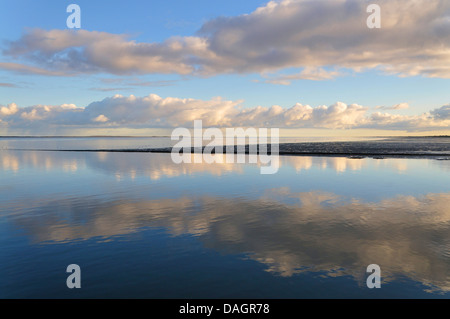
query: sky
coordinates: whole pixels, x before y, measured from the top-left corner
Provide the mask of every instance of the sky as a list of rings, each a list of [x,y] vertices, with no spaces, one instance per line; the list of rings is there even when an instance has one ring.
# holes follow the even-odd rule
[[[191,127],[194,120],[202,119],[205,127],[279,127],[286,136],[369,135],[437,135],[450,134],[450,2],[446,0],[377,0],[282,0],[278,1],[196,0],[151,1],[17,0],[0,3],[0,135],[84,135],[101,134],[150,135],[169,134],[174,127]],[[70,29],[66,21],[70,14],[66,9],[72,2],[80,7],[81,28]],[[367,6],[372,3],[379,4],[381,28],[369,28]]]

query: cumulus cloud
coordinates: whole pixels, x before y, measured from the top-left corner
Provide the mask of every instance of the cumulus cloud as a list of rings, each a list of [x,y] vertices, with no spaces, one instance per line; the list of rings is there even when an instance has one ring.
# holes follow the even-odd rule
[[[4,106],[0,107],[0,117],[5,116],[7,116],[15,114],[18,110],[18,108],[16,104],[14,103],[12,103],[7,106]]]
[[[230,101],[217,97],[210,100],[186,99],[171,97],[164,98],[154,94],[142,97],[117,95],[94,102],[85,107],[81,107],[71,104],[66,104],[53,106],[45,105],[38,105],[19,108],[16,104],[12,103],[6,106],[0,106],[0,125],[18,129],[46,128],[52,126],[60,127],[119,128],[155,128],[192,127],[194,120],[202,120],[204,127],[261,127],[348,129],[361,128],[419,131],[438,129],[450,129],[450,105],[446,105],[432,111],[418,115],[401,115],[378,112],[370,113],[370,108],[357,104],[349,104],[338,102],[328,106],[324,105],[313,106],[297,103],[289,108],[284,108],[278,105],[268,107],[258,106],[250,108],[242,108],[242,100]]]
[[[329,106],[322,105],[315,107],[298,103],[291,107],[286,109],[276,105],[269,107],[264,107],[260,106],[249,109],[244,109],[234,116],[235,122],[243,126],[259,126],[298,127],[315,127],[336,129],[339,128],[351,128],[363,124],[365,121],[364,115],[367,110],[365,107],[355,104],[348,105],[342,102],[338,102]]]
[[[365,125],[366,128],[377,128],[397,130],[420,131],[436,129],[450,129],[450,119],[442,119],[435,115],[438,110],[443,109],[441,108],[419,115],[398,115],[387,113],[376,112],[370,115],[369,121]]]
[[[369,29],[366,25],[368,2],[357,0],[323,1],[301,0],[270,1],[270,2],[251,13],[232,17],[221,17],[207,21],[194,36],[182,37],[171,37],[162,42],[146,43],[133,41],[129,36],[86,30],[47,30],[36,29],[29,31],[18,40],[10,42],[2,54],[18,60],[0,64],[0,68],[18,71],[51,75],[106,72],[115,74],[152,73],[200,74],[209,75],[224,73],[274,72],[289,68],[299,68],[303,70],[299,74],[286,78],[282,76],[274,81],[284,85],[296,78],[325,79],[335,75],[325,74],[321,71],[311,74],[311,70],[320,70],[324,67],[349,68],[358,71],[376,68],[402,76],[450,77],[450,2],[446,0],[381,0],[377,1],[382,10],[382,29]]]
[[[54,105],[38,105],[20,108],[14,103],[0,107],[0,118],[11,127],[23,127],[52,125],[69,126],[80,126],[99,125],[103,124],[115,127],[165,127],[190,126],[195,119],[203,119],[205,126],[232,126],[232,117],[239,112],[236,108],[242,101],[227,101],[220,98],[216,98],[209,100],[185,99],[169,97],[163,98],[153,93],[144,97],[127,96],[117,95],[91,103],[86,107],[78,107],[72,104]]]

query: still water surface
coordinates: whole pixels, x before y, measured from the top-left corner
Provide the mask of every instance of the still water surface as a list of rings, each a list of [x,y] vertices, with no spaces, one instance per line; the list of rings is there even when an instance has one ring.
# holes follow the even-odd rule
[[[173,164],[169,154],[138,153],[23,151],[0,150],[0,298],[348,298],[450,298],[450,162],[431,159],[351,159],[343,157],[326,157],[286,156],[280,158],[280,169],[276,175],[260,175],[258,164]],[[382,289],[367,289],[365,271],[368,264],[379,264],[382,271]],[[66,286],[68,264],[79,264],[82,274],[82,288],[70,290]]]

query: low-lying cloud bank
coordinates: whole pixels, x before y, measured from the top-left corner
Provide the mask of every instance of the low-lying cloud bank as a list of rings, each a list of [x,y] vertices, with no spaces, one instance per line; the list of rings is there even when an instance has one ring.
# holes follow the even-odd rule
[[[297,103],[288,109],[277,105],[266,107],[259,106],[251,108],[245,108],[241,106],[242,101],[233,101],[225,100],[219,97],[209,100],[185,99],[170,97],[163,98],[155,94],[142,97],[117,95],[94,102],[85,107],[79,107],[73,104],[53,105],[39,105],[24,107],[18,107],[14,102],[5,106],[0,106],[0,128],[20,130],[32,132],[36,129],[57,127],[65,128],[155,128],[192,127],[194,120],[203,120],[204,127],[264,127],[297,128],[352,129],[362,128],[413,131],[446,130],[450,129],[450,104],[419,115],[401,115],[381,112],[356,104],[347,104],[340,102],[327,106],[323,105],[314,107]]]
[[[205,23],[195,35],[184,37],[173,36],[162,42],[136,42],[126,35],[84,30],[51,30],[33,29],[28,31],[20,38],[7,44],[2,54],[10,60],[0,63],[0,68],[22,73],[32,73],[48,75],[67,75],[93,73],[132,74],[166,73],[208,75],[228,73],[255,73],[274,72],[288,68],[298,68],[302,70],[297,75],[276,77],[268,82],[287,84],[294,79],[327,79],[340,75],[337,70],[326,72],[322,67],[346,68],[358,71],[377,68],[401,76],[416,76],[450,78],[450,2],[446,0],[378,0],[382,15],[382,29],[369,29],[366,24],[368,2],[358,0],[322,1],[302,0],[269,1],[251,13],[237,16],[215,18]]]

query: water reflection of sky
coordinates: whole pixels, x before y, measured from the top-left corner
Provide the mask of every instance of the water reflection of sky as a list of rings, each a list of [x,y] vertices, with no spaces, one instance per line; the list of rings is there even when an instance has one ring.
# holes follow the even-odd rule
[[[426,159],[352,159],[341,157],[281,157],[279,173],[274,175],[260,175],[258,164],[173,164],[168,154],[42,152],[20,151],[0,151],[0,226],[3,256],[8,260],[3,266],[18,280],[24,257],[17,252],[25,249],[43,252],[48,260],[57,259],[49,251],[61,246],[84,245],[85,257],[119,238],[128,238],[124,247],[141,255],[136,249],[144,239],[146,229],[158,229],[171,236],[172,248],[182,257],[190,249],[173,243],[189,235],[202,245],[201,254],[216,252],[230,256],[242,256],[264,267],[265,272],[274,278],[295,278],[306,273],[318,273],[327,278],[349,278],[360,285],[364,282],[364,269],[368,264],[377,263],[382,267],[384,280],[394,286],[402,277],[419,284],[431,294],[450,292],[450,206],[449,162]],[[157,246],[164,236],[152,236],[152,243]],[[104,256],[103,263],[113,257]],[[223,265],[213,264],[218,270]]]

